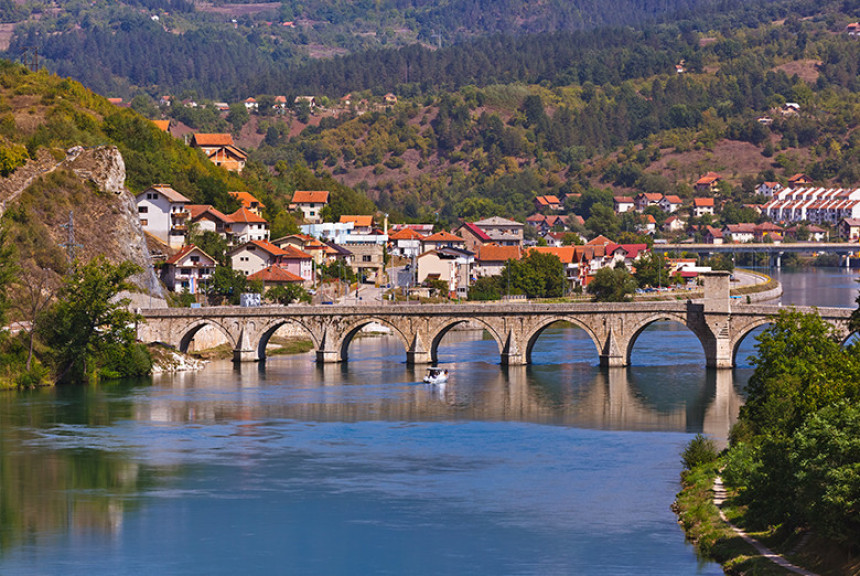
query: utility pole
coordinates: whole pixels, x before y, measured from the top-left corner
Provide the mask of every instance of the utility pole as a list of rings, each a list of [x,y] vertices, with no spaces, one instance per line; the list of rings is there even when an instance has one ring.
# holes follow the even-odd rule
[[[82,245],[76,243],[75,238],[74,226],[73,211],[69,211],[69,222],[66,224],[60,226],[67,229],[67,241],[60,245],[65,248],[67,252],[67,258],[70,265],[74,265],[76,258],[76,248],[83,247]]]

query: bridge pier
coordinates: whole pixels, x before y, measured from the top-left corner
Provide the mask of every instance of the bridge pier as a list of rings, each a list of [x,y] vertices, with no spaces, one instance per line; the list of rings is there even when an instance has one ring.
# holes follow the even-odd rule
[[[241,330],[236,346],[233,351],[233,361],[238,363],[247,362],[257,362],[261,359],[255,346],[252,345],[246,329],[244,326]]]
[[[500,361],[502,365],[515,366],[526,365],[527,361],[524,353],[514,352],[503,352],[501,355],[501,359]]]
[[[408,350],[407,353],[407,364],[415,365],[426,364],[431,364],[433,360],[429,351]]]

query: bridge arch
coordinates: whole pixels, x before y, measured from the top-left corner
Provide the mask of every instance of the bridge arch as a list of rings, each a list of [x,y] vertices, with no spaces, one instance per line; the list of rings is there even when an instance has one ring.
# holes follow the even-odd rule
[[[357,333],[367,325],[376,323],[384,326],[390,328],[403,344],[405,352],[409,350],[410,344],[408,337],[404,334],[396,324],[382,317],[369,316],[353,322],[342,332],[342,335],[336,347],[340,360],[345,362],[348,358],[348,349],[350,344]]]
[[[563,316],[558,316],[547,319],[540,324],[530,332],[524,336],[524,340],[526,344],[525,355],[525,360],[527,364],[532,364],[532,355],[533,349],[542,333],[553,324],[561,321],[568,322],[579,328],[583,329],[592,341],[599,357],[602,351],[600,341],[589,326],[585,323],[573,317]]]
[[[431,338],[430,357],[432,363],[438,363],[438,349],[444,336],[456,326],[469,322],[473,322],[481,325],[493,338],[497,345],[500,356],[503,350],[504,344],[502,339],[495,328],[491,324],[484,320],[479,318],[459,318],[445,322],[431,333]]]
[[[319,349],[320,341],[318,337],[307,325],[300,316],[296,318],[279,318],[272,321],[262,327],[259,335],[256,339],[257,358],[261,361],[265,360],[266,356],[266,349],[269,341],[278,329],[289,324],[300,326],[303,330],[310,338],[313,344],[315,350]]]
[[[648,327],[657,322],[674,322],[683,326],[691,333],[695,335],[701,346],[702,351],[707,358],[707,342],[698,331],[690,327],[685,316],[677,314],[667,313],[660,313],[648,317],[638,323],[627,340],[626,346],[623,347],[623,355],[628,366],[631,365],[632,353],[638,339],[641,335]]]
[[[219,330],[226,338],[231,347],[235,350],[238,340],[238,335],[233,333],[229,327],[225,326],[220,322],[207,318],[203,318],[192,322],[177,331],[178,337],[176,344],[177,349],[182,353],[186,353],[191,342],[199,331],[207,326],[211,326]]]
[[[741,345],[750,333],[759,328],[773,323],[775,319],[766,317],[754,320],[750,322],[742,328],[737,330],[734,336],[734,341],[732,344],[732,365],[736,367],[736,358]]]

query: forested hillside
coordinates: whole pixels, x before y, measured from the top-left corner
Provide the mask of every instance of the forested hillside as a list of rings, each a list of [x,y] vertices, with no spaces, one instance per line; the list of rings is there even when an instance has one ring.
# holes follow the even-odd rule
[[[303,162],[368,192],[382,209],[402,217],[446,221],[495,215],[526,217],[537,194],[586,194],[585,199],[599,196],[610,205],[612,193],[659,192],[692,196],[691,183],[708,171],[719,171],[724,177],[722,194],[740,203],[752,201],[755,184],[804,172],[821,184],[848,186],[860,184],[860,41],[843,33],[849,16],[833,8],[808,19],[795,18],[724,31],[678,33],[670,27],[631,31],[605,39],[585,33],[577,44],[562,42],[562,35],[544,37],[544,44],[522,37],[507,46],[502,39],[478,42],[499,44],[486,51],[499,56],[481,65],[464,49],[458,71],[476,64],[462,79],[484,74],[488,81],[509,62],[523,66],[511,77],[522,76],[540,84],[515,83],[466,85],[452,92],[416,90],[392,108],[337,118],[326,117],[290,139],[284,123],[266,122],[266,137],[254,156],[264,162]],[[591,200],[571,201],[573,210],[588,218]],[[319,64],[319,78],[336,67],[336,61]],[[526,44],[536,51],[534,58],[518,58]],[[457,86],[458,76],[439,72]],[[799,111],[784,108],[787,102],[798,103]],[[381,62],[372,70],[386,69]]]
[[[37,11],[34,3],[24,19],[21,4],[0,12],[8,20],[17,21],[6,56],[13,59],[38,53],[47,69],[79,80],[100,93],[129,97],[137,89],[153,94],[195,90],[199,98],[234,99],[265,93],[322,93],[339,96],[348,91],[366,89],[392,90],[401,84],[432,87],[492,82],[590,80],[598,83],[645,72],[654,59],[650,51],[665,44],[671,55],[689,44],[691,31],[714,29],[722,30],[816,12],[821,7],[810,0],[723,0],[613,0],[604,2],[552,0],[535,4],[521,0],[426,3],[415,0],[393,0],[389,2],[352,2],[334,1],[310,4],[293,1],[218,6],[167,1],[107,2],[103,0],[90,3],[55,0],[55,8]],[[616,53],[602,68],[582,70],[575,62],[593,49],[647,50],[640,58]],[[647,26],[661,20],[672,22],[668,29],[642,40],[629,26]],[[315,59],[349,55],[320,62]]]

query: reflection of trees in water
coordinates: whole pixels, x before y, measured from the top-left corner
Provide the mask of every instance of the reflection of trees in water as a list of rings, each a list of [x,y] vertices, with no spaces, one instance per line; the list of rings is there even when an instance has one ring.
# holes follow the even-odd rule
[[[10,395],[0,400],[0,552],[35,537],[60,532],[92,532],[117,533],[121,527],[125,510],[132,505],[126,498],[152,485],[155,478],[130,459],[130,455],[121,451],[87,447],[51,447],[52,442],[82,444],[80,427],[109,426],[131,417],[134,401],[125,395],[125,386],[116,388],[60,388]],[[52,434],[54,438],[45,439],[44,434]]]

